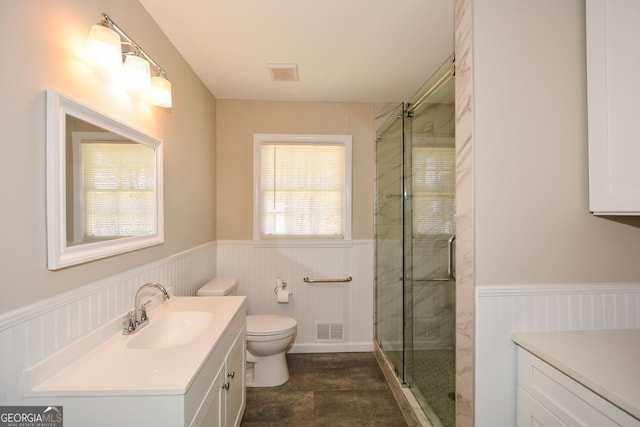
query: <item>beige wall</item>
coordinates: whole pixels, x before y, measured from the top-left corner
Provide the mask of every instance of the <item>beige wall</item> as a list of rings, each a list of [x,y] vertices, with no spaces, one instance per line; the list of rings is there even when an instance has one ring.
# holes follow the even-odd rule
[[[2,152],[0,159],[0,176],[2,184],[0,219],[0,294],[0,314],[51,296],[182,251],[215,239],[215,100],[158,28],[139,3],[129,0],[43,0],[15,1],[3,0],[0,4],[0,48],[4,58],[0,72],[0,121]],[[47,271],[45,196],[45,89],[52,87],[164,141],[165,244],[54,272]],[[127,92],[109,82],[80,58],[82,47],[91,25],[99,21],[101,12],[106,12],[166,69],[173,86],[174,107],[170,110],[152,107],[135,99]]]
[[[640,276],[640,228],[620,222],[593,216],[588,211],[587,128],[585,48],[585,13],[583,0],[516,2],[509,0],[484,0],[473,2],[474,88],[474,183],[475,191],[476,281],[478,285],[503,284],[637,281]],[[625,222],[638,223],[637,218]]]
[[[253,133],[329,134],[347,134],[353,136],[353,222],[352,239],[373,239],[374,134],[374,104],[360,103],[282,102],[264,101],[219,100],[217,104],[217,204],[217,236],[219,240],[251,240],[253,236]]]

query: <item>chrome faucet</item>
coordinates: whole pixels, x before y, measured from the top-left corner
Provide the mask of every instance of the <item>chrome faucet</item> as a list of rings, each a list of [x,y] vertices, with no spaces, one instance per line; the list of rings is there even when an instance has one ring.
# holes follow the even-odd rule
[[[135,298],[134,309],[125,316],[124,322],[125,328],[124,326],[123,334],[127,335],[135,332],[145,326],[148,322],[149,318],[147,317],[145,304],[140,302],[141,295],[144,289],[148,287],[158,288],[163,294],[163,302],[170,298],[164,286],[156,282],[151,282],[143,285],[136,291]]]

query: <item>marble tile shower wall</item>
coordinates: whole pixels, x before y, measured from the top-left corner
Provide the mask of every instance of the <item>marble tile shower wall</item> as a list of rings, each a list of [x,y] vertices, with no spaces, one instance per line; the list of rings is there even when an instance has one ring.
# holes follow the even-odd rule
[[[209,243],[159,261],[95,282],[0,316],[0,403],[7,405],[20,404],[22,397],[21,375],[23,370],[69,344],[126,313],[133,305],[134,294],[138,287],[147,282],[156,281],[168,286],[173,286],[176,295],[195,295],[196,290],[210,278],[215,276],[216,243]]]
[[[376,297],[376,305],[378,312],[376,316],[376,327],[378,338],[391,344],[394,350],[402,350],[403,322],[403,316],[402,309],[403,299],[402,276],[402,254],[401,247],[402,243],[399,239],[395,240],[388,239],[384,240],[376,239],[376,251],[386,256],[378,258],[376,273],[377,292]],[[380,313],[383,309],[385,313]]]
[[[471,0],[454,0],[454,32],[456,63],[455,92],[456,170],[456,341],[456,427],[473,427],[474,375],[474,257],[473,188],[473,92],[472,5]]]
[[[374,103],[374,128],[378,131],[389,117],[398,107],[400,103]]]
[[[422,108],[420,110],[413,119],[412,124],[412,145],[438,145],[453,146],[453,141],[452,139],[455,135],[454,107],[452,98],[450,104],[439,103],[437,104],[429,104]]]
[[[419,349],[436,348],[453,348],[454,344],[455,322],[455,281],[451,280],[435,281],[433,279],[448,278],[448,235],[440,239],[413,239],[413,273],[414,277],[413,286],[414,311],[413,316],[413,326],[414,348]]]

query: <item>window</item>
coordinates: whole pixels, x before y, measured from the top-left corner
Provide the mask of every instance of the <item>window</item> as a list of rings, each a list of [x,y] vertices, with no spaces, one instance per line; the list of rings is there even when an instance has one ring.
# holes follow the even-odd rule
[[[274,238],[288,239],[301,238],[351,240],[351,136],[343,135],[290,135],[254,134],[254,240]]]
[[[128,236],[140,236],[156,233],[155,148],[123,139],[114,139],[113,133],[91,132],[74,132],[72,136],[78,162],[74,176],[74,214],[77,218],[74,229],[74,242],[84,242],[105,240]]]
[[[413,148],[412,153],[413,181],[412,218],[413,234],[420,235],[453,234],[455,229],[455,147],[420,146]]]

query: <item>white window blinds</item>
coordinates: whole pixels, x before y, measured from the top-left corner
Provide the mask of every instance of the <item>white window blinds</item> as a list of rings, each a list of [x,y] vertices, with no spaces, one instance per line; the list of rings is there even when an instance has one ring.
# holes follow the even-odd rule
[[[346,170],[350,159],[350,144],[311,140],[300,143],[288,142],[260,141],[256,151],[259,156],[259,178],[257,199],[259,220],[259,238],[350,238],[350,193],[350,171]]]
[[[156,232],[156,208],[154,154],[153,148],[142,144],[119,142],[82,141],[81,146],[81,158],[82,196],[84,207],[84,239],[100,239],[114,237],[147,235]]]
[[[413,233],[417,235],[422,234],[453,234],[455,229],[455,147],[426,147],[413,147],[412,154],[413,178],[412,217]]]

